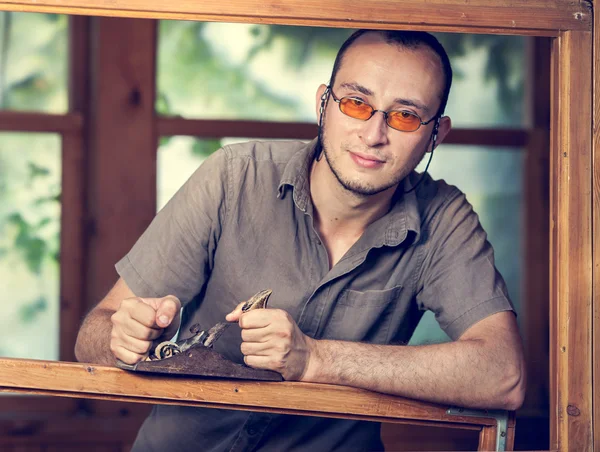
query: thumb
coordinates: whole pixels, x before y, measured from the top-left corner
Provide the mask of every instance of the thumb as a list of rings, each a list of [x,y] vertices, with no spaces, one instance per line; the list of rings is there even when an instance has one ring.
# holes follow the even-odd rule
[[[242,302],[237,305],[235,309],[228,314],[225,317],[227,321],[232,322],[237,322],[239,319],[242,313],[242,308],[245,303],[246,302]]]
[[[173,323],[174,319],[178,319],[180,314],[181,304],[180,300],[176,297],[172,296],[167,296],[160,299],[156,312],[156,319],[155,321],[158,326],[162,328],[166,328]],[[177,324],[179,322],[174,322]]]

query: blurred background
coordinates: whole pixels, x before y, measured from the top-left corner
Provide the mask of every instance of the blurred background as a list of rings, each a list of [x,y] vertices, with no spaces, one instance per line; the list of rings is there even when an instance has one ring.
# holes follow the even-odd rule
[[[72,17],[47,14],[0,12],[0,285],[4,310],[0,322],[0,357],[72,361],[75,336],[82,318],[118,278],[113,267],[160,209],[208,155],[227,143],[252,139],[311,139],[316,135],[314,102],[317,86],[328,81],[337,50],[353,30],[267,25]],[[526,346],[530,381],[527,401],[517,418],[516,449],[548,449],[548,189],[549,42],[542,38],[490,35],[436,34],[450,55],[455,75],[446,114],[452,118],[454,130],[436,152],[428,172],[462,189],[477,212],[495,250],[497,266],[508,284]],[[117,403],[5,395],[0,398],[0,450],[127,450],[148,407]],[[468,450],[476,448],[477,436],[422,427],[383,426],[388,450]],[[448,340],[430,313],[425,313],[411,344],[435,343]],[[91,434],[92,425],[100,426],[100,433]]]

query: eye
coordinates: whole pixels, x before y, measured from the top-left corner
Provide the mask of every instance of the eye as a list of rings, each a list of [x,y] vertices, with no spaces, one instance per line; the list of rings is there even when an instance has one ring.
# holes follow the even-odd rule
[[[403,119],[412,119],[418,116],[413,113],[408,111],[399,111],[398,113],[400,114]]]
[[[348,100],[353,106],[359,107],[365,105],[365,102],[359,98],[349,97]]]

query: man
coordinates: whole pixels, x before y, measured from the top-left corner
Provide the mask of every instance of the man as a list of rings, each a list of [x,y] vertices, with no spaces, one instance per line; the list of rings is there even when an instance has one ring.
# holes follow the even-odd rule
[[[228,146],[212,155],[163,209],[127,256],[116,265],[121,278],[83,323],[76,347],[78,360],[113,364],[116,357],[129,364],[143,359],[154,339],[172,337],[180,325],[179,312],[183,304],[182,337],[195,322],[206,328],[225,318],[240,325],[227,331],[215,345],[215,350],[235,361],[280,372],[286,380],[342,384],[419,399],[475,407],[517,409],[523,401],[525,382],[522,348],[511,303],[493,261],[493,252],[471,206],[457,189],[413,171],[422,158],[442,141],[451,128],[450,118],[443,116],[453,74],[446,54],[435,38],[426,33],[359,31],[340,49],[329,86],[320,86],[315,97],[320,137],[311,144],[259,142]],[[133,447],[135,451],[168,450],[381,450],[378,423],[167,406],[157,406],[144,424]],[[405,346],[425,309],[431,309],[454,342],[424,346]],[[239,303],[265,287],[273,289],[268,309],[241,313]]]

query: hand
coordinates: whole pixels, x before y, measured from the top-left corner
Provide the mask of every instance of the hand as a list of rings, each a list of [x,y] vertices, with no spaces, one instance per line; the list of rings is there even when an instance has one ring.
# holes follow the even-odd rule
[[[145,298],[135,297],[122,300],[118,310],[111,317],[112,326],[110,348],[115,357],[128,364],[135,364],[147,356],[154,341],[161,339],[168,340],[174,336],[179,326],[181,304],[179,299],[173,296],[169,296],[161,298]]]
[[[243,302],[237,308],[226,316],[227,321],[238,321],[241,331],[242,338],[241,351],[244,355],[244,361],[249,367],[277,371],[287,380],[302,380],[306,373],[316,341],[303,333],[292,318],[286,311],[279,309],[257,309],[242,313],[241,309]]]

